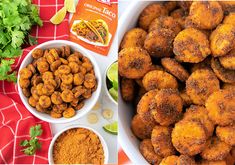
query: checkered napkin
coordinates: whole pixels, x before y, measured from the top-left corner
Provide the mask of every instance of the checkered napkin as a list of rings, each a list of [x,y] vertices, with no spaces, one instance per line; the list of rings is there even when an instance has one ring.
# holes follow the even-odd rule
[[[35,117],[25,108],[20,99],[17,88],[17,84],[11,83],[5,81],[1,81],[0,84],[0,150],[0,164],[47,164],[48,162],[47,156],[48,152],[48,148],[51,140],[52,139],[52,135],[49,123],[40,120]],[[60,25],[56,26],[50,23],[50,18],[60,9],[64,6],[64,0],[33,0],[34,4],[38,5],[41,19],[43,20],[43,27],[34,27],[32,30],[31,35],[38,38],[38,43],[42,43],[49,40],[63,39],[66,40],[68,39],[68,34],[69,30],[68,23],[68,13],[64,21]],[[42,124],[43,134],[39,137],[39,141],[42,142],[42,146],[41,150],[38,150],[34,156],[28,156],[21,152],[22,148],[19,144],[21,140],[30,139],[29,132],[30,127],[38,124]],[[12,68],[13,70],[18,71],[19,68],[22,61],[29,51],[34,48],[34,46],[25,48],[22,56],[16,59],[15,63]]]

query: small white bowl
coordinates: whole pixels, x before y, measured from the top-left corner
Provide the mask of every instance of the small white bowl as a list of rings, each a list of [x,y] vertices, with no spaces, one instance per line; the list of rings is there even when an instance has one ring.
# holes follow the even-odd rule
[[[92,93],[92,94],[91,98],[85,100],[85,104],[81,110],[75,112],[77,113],[71,118],[64,118],[64,117],[56,119],[47,114],[39,112],[34,108],[29,105],[27,97],[25,97],[19,84],[20,75],[18,73],[18,82],[17,82],[19,94],[22,101],[25,106],[33,115],[42,120],[45,121],[52,123],[67,123],[76,120],[80,118],[89,112],[96,103],[98,99],[101,92],[102,83],[102,79],[101,75],[100,70],[96,61],[95,60],[84,48],[77,44],[69,41],[63,40],[52,40],[54,41],[49,41],[41,44],[36,47],[28,53],[26,57],[24,59],[20,67],[20,70],[25,67],[33,61],[33,57],[31,55],[34,49],[39,48],[44,49],[55,48],[67,45],[74,51],[77,51],[81,53],[85,56],[89,58],[94,68],[95,73],[98,85],[96,91]]]
[[[89,130],[95,133],[99,138],[101,142],[103,148],[104,154],[104,164],[108,164],[109,153],[107,145],[105,141],[101,135],[96,131],[94,129],[87,126],[81,125],[72,125],[74,126],[70,126],[62,130],[55,135],[52,140],[49,147],[48,154],[48,158],[49,164],[54,164],[53,155],[53,150],[54,144],[57,138],[63,133],[69,130],[69,129],[78,128],[84,128]]]

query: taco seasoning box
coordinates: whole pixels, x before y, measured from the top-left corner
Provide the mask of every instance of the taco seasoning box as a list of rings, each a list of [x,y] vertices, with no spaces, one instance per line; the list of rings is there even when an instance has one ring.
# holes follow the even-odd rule
[[[109,51],[112,42],[117,28],[118,16],[117,14],[118,10],[117,4],[117,0],[79,0],[77,5],[75,15],[74,13],[70,22],[70,34],[69,36],[71,41],[75,42],[90,50],[103,55],[107,55]]]

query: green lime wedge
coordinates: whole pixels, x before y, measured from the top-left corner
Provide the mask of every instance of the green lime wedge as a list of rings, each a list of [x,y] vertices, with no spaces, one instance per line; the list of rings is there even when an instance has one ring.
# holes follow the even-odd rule
[[[116,90],[112,87],[113,88],[109,89],[109,92],[113,99],[116,101],[118,100],[118,91]]]
[[[117,92],[118,88],[118,81],[114,80],[112,86],[113,84],[113,87]]]
[[[112,64],[109,68],[107,72],[107,76],[110,81],[113,82],[114,80],[118,82],[118,62],[116,62]]]
[[[110,124],[106,124],[108,125],[103,126],[103,128],[106,132],[116,135],[118,134],[118,122],[116,121]]]

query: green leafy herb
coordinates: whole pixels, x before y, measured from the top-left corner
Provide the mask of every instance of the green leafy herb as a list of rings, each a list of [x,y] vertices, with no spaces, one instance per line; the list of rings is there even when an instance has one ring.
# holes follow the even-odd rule
[[[16,74],[15,72],[11,73],[10,74],[11,70],[11,64],[15,63],[14,62],[13,58],[12,60],[1,60],[0,69],[0,80],[6,80],[16,82]]]
[[[40,123],[39,125],[32,126],[30,129],[29,133],[31,138],[29,139],[31,140],[22,140],[20,144],[20,146],[25,147],[27,147],[20,151],[22,151],[27,155],[34,155],[36,151],[36,150],[41,148],[41,143],[38,142],[38,138],[36,137],[41,136],[41,135],[43,131],[41,128],[41,127]]]

